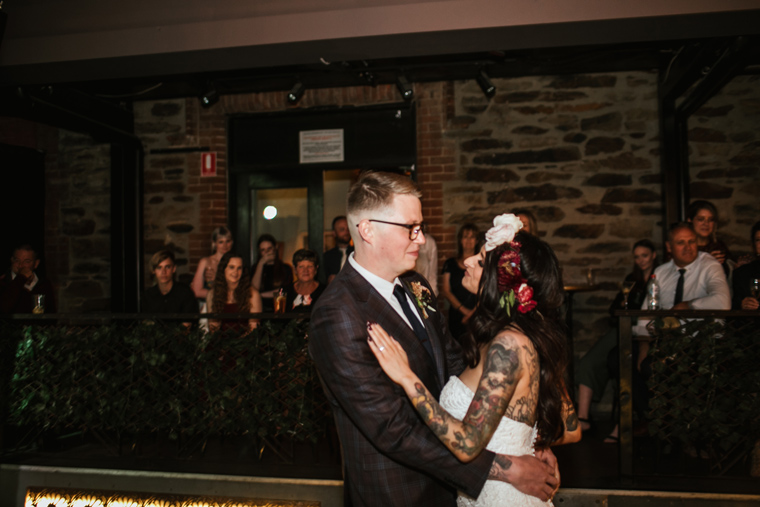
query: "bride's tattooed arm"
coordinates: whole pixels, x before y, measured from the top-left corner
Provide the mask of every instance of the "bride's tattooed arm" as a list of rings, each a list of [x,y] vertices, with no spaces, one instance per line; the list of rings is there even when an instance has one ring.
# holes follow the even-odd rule
[[[509,407],[509,416],[515,419],[532,425],[535,417],[532,413],[534,411],[537,393],[532,390],[529,396],[517,400],[513,408],[509,406],[519,380],[527,367],[528,374],[537,374],[538,363],[534,352],[519,344],[516,338],[508,334],[503,334],[494,339],[485,357],[481,379],[468,411],[463,421],[456,420],[442,408],[422,383],[417,380],[414,384],[414,393],[409,393],[413,404],[423,419],[443,443],[461,460],[467,462],[475,458],[486,446]]]

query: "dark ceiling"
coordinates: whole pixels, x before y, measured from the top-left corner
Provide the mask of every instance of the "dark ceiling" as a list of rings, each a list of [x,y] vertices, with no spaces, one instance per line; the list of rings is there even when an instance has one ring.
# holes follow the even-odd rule
[[[0,66],[0,112],[63,126],[74,128],[80,123],[103,123],[123,132],[131,131],[130,109],[132,101],[200,96],[214,90],[218,95],[290,90],[299,81],[306,89],[393,83],[402,72],[412,82],[474,79],[482,69],[492,78],[537,75],[581,74],[633,70],[653,70],[664,76],[686,72],[692,73],[691,85],[709,73],[730,55],[734,63],[730,72],[755,72],[760,66],[760,9],[748,11],[678,16],[547,24],[361,37],[139,55]]]

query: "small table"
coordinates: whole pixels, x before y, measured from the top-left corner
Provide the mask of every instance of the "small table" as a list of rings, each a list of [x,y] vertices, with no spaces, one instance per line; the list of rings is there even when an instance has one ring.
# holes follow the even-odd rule
[[[568,392],[574,402],[574,342],[572,318],[573,308],[573,297],[575,293],[582,292],[590,292],[598,290],[602,287],[598,283],[591,285],[565,285],[567,311],[566,312],[566,322],[568,330],[568,383]]]

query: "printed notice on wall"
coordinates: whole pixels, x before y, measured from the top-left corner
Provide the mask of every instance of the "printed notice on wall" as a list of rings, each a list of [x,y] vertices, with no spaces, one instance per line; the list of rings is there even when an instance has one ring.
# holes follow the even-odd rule
[[[334,129],[330,130],[323,130],[301,131],[299,140],[300,154],[300,163],[305,164],[309,163],[340,162],[344,161],[344,133],[343,129]]]

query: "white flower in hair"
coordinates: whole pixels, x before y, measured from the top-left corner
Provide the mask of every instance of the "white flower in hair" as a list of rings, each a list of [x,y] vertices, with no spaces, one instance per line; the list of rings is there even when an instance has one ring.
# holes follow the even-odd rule
[[[486,232],[486,239],[485,250],[490,251],[507,242],[511,242],[518,231],[524,227],[521,221],[516,215],[510,213],[501,215],[494,218],[493,223],[495,225]]]

